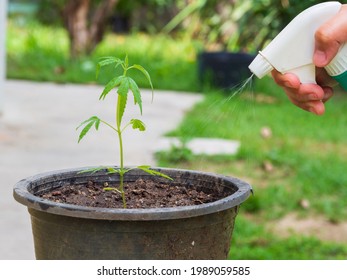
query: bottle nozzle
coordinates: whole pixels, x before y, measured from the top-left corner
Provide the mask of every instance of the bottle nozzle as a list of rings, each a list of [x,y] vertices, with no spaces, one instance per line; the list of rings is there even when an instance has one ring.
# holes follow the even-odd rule
[[[261,53],[260,51],[259,53],[252,62],[249,66],[249,68],[251,71],[253,73],[260,79],[266,75],[272,70],[275,68],[265,59],[265,58]]]

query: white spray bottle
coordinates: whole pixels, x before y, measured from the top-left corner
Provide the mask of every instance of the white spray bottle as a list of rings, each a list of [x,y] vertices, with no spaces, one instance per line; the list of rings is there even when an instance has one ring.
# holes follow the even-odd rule
[[[297,16],[269,43],[264,50],[260,52],[249,66],[249,69],[259,78],[263,77],[274,69],[282,73],[292,73],[298,76],[302,83],[316,83],[315,76],[315,66],[313,63],[314,43],[315,44],[314,36],[317,29],[324,23],[338,13],[341,7],[341,3],[333,1],[315,5],[302,12]],[[331,62],[325,68],[330,76],[332,76],[347,91],[347,44],[344,44]]]

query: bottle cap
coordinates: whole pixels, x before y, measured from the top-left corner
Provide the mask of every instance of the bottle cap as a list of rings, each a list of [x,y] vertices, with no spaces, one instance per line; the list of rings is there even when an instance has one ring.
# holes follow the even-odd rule
[[[249,66],[249,68],[251,71],[253,73],[260,79],[270,72],[272,69],[273,71],[273,66],[269,63],[261,53],[260,51],[259,53],[252,62]]]
[[[333,80],[334,78],[344,90],[347,91],[347,71],[344,72],[339,75],[333,76],[332,75]]]
[[[346,90],[347,90],[347,44],[344,44],[340,49],[336,55],[332,60],[325,68],[329,75],[333,78]]]

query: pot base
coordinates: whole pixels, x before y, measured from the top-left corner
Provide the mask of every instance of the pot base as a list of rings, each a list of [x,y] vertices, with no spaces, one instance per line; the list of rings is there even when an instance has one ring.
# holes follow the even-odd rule
[[[72,260],[81,259],[87,260],[98,259],[161,259],[165,260],[176,259],[226,259],[228,256],[231,238],[238,206],[224,211],[202,216],[175,220],[143,221],[116,221],[87,219],[63,216],[30,209],[36,256],[37,259],[68,259]]]

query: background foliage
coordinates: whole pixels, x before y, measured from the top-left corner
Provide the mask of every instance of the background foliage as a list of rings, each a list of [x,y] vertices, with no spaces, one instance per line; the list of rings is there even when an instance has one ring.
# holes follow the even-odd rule
[[[260,49],[280,31],[297,14],[307,8],[323,1],[311,0],[304,1],[296,0],[190,0],[119,0],[115,8],[109,23],[109,29],[118,33],[127,32],[144,32],[152,34],[162,32],[175,36],[179,34],[198,41],[200,49],[205,48],[215,50],[225,49],[230,50],[241,50],[253,52]],[[61,11],[69,0],[33,0],[29,1],[11,0],[10,4],[20,3],[36,7],[34,16],[42,23],[54,25],[63,26]],[[104,0],[90,0],[92,10]],[[339,1],[346,4],[347,1]]]

